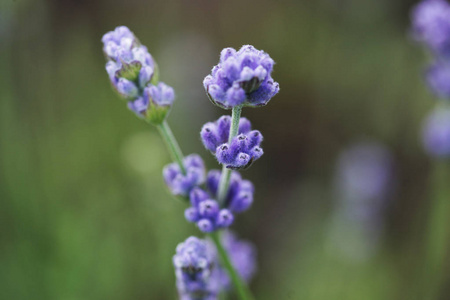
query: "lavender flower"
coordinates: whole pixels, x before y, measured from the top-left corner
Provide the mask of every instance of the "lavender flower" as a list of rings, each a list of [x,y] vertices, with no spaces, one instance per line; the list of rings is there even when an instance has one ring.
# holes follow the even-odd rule
[[[226,48],[222,50],[219,64],[213,67],[211,74],[205,77],[203,82],[206,92],[213,104],[217,105],[225,109],[231,109],[232,107],[241,105],[255,107],[266,105],[273,96],[279,92],[279,84],[272,79],[271,74],[273,68],[274,62],[268,54],[249,45],[245,45],[238,51],[232,48]]]
[[[223,116],[217,120],[218,121],[206,123],[203,127],[200,134],[204,145],[207,149],[214,153],[219,163],[226,165],[229,169],[240,169],[249,167],[253,162],[262,156],[263,152],[262,148],[260,147],[263,137],[259,131],[255,130],[251,130],[251,124],[249,120],[245,118],[240,118],[239,123],[238,136],[234,137],[230,143],[228,143],[231,120],[230,116]]]
[[[426,74],[427,83],[436,95],[444,99],[450,99],[450,64],[442,62],[437,62],[429,68]]]
[[[445,0],[424,0],[415,7],[412,12],[413,31],[415,38],[427,44],[430,49],[438,55],[444,57],[449,57],[450,53],[450,6]]]
[[[175,271],[178,291],[182,300],[215,300],[220,289],[217,279],[217,275],[214,275],[215,261],[210,247],[206,242],[195,237],[189,237],[185,242],[178,245],[173,260]]]
[[[450,108],[438,108],[433,111],[430,114],[426,119],[424,123],[423,132],[422,137],[425,150],[431,155],[437,157],[450,157]]]
[[[178,245],[173,259],[179,295],[182,300],[215,300],[220,291],[231,289],[231,281],[226,270],[221,266],[219,256],[215,245],[209,240],[202,240],[195,237],[189,237],[185,242]],[[233,233],[227,231],[221,236],[221,241],[225,249],[229,254],[231,262],[236,269],[237,273],[242,277],[244,281],[249,282],[255,273],[256,269],[256,250],[252,244],[243,240],[238,240]]]
[[[163,176],[166,184],[174,195],[179,196],[187,197],[193,188],[204,183],[205,179],[205,169],[203,161],[199,155],[192,154],[184,158],[183,163],[186,170],[186,174],[182,173],[178,164],[176,163],[172,163],[166,166],[163,170]]]
[[[106,33],[101,40],[104,44],[103,50],[107,59],[106,68],[108,74],[111,82],[116,91],[124,98],[128,101],[128,108],[133,111],[136,115],[155,125],[161,124],[165,119],[174,101],[174,92],[172,88],[162,82],[158,83],[157,65],[145,46],[141,45],[139,41],[129,29],[124,26],[120,26],[113,31]]]
[[[204,232],[210,232],[230,226],[234,220],[234,213],[240,213],[246,210],[251,206],[253,199],[254,188],[252,183],[247,180],[243,180],[238,172],[232,172],[228,192],[222,209],[216,200],[221,173],[219,170],[211,170],[207,176],[207,191],[197,187],[193,189],[190,194],[190,201],[192,206],[185,211],[185,217],[190,222],[196,223],[199,229]]]

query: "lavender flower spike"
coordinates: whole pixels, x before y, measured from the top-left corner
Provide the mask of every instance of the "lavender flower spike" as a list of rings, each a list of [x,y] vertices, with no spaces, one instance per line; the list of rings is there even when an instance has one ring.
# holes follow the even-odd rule
[[[142,46],[132,32],[126,26],[121,26],[112,31],[107,33],[103,36],[102,41],[104,45],[103,50],[108,61],[106,65],[106,69],[112,84],[119,93],[124,97],[130,100],[137,99],[138,91],[142,91],[145,87],[153,78],[156,65],[152,57],[145,46]]]
[[[196,186],[203,184],[205,180],[205,169],[204,164],[200,156],[192,154],[184,158],[183,163],[186,170],[186,174],[182,173],[178,164],[176,163],[172,163],[163,168],[163,176],[166,184],[169,188],[172,193],[176,196],[180,196],[187,197],[190,193],[192,189]]]
[[[175,268],[177,287],[181,300],[216,300],[220,288],[214,271],[215,263],[210,246],[206,242],[195,237],[189,237],[185,242],[178,245],[173,259],[173,263]]]
[[[268,54],[249,45],[245,45],[238,51],[232,48],[226,48],[222,50],[219,64],[213,67],[211,74],[205,77],[203,83],[208,96],[213,104],[225,109],[229,109],[241,105],[253,107],[263,106],[267,104],[271,98],[279,92],[279,84],[272,79],[271,74],[273,68],[274,62]]]
[[[450,156],[450,108],[437,108],[427,117],[424,123],[423,132],[422,137],[425,150],[431,155],[437,157],[445,158]]]
[[[162,82],[158,83],[157,65],[145,46],[141,45],[139,41],[129,29],[125,26],[121,26],[112,31],[107,33],[102,37],[104,55],[107,59],[106,68],[108,74],[111,82],[116,91],[124,98],[128,101],[128,108],[134,112],[137,116],[155,125],[160,125],[165,120],[174,100],[174,92],[172,88]]]
[[[450,58],[450,5],[444,0],[424,0],[415,7],[412,12],[413,32],[416,39],[426,44],[433,52],[442,57]]]

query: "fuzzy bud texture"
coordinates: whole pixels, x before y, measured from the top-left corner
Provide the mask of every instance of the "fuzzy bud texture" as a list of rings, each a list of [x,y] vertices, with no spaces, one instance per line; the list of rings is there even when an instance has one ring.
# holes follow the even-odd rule
[[[213,268],[215,267],[215,259],[208,243],[195,237],[189,237],[185,242],[178,245],[173,260],[175,271],[178,291],[182,300],[216,300],[219,289],[219,285],[214,274]]]
[[[207,191],[197,187],[192,190],[190,194],[190,201],[192,206],[185,211],[185,217],[190,222],[196,223],[200,230],[204,232],[210,232],[230,226],[233,222],[235,213],[240,213],[248,209],[251,205],[253,201],[254,188],[252,183],[247,180],[243,180],[238,172],[232,172],[230,180],[229,189],[222,209],[216,201],[221,172],[217,170],[213,170],[208,173],[206,185]]]
[[[222,50],[219,64],[213,67],[211,75],[206,76],[203,83],[208,96],[213,103],[225,109],[231,109],[232,107],[241,105],[254,107],[263,106],[267,104],[271,98],[279,92],[279,84],[272,79],[271,74],[273,68],[274,62],[268,54],[249,45],[245,45],[238,51],[232,48],[226,48]]]
[[[113,86],[120,95],[128,101],[128,108],[133,111],[136,115],[154,124],[161,124],[167,115],[174,100],[174,92],[172,88],[163,83],[158,83],[157,66],[146,47],[142,45],[130,30],[126,26],[121,26],[112,31],[107,33],[102,37],[103,47],[103,51],[107,59],[106,70]]]
[[[412,12],[413,32],[416,39],[424,43],[436,54],[443,57],[450,57],[450,5],[444,0],[424,0],[415,7]]]
[[[431,112],[431,113],[425,120],[422,137],[425,150],[431,155],[437,157],[450,157],[450,109],[446,108],[438,108]]]
[[[187,197],[193,188],[204,183],[205,179],[205,167],[203,161],[199,155],[192,154],[184,158],[183,163],[186,170],[186,174],[182,173],[178,164],[176,163],[172,163],[166,166],[163,170],[163,176],[166,184],[169,188],[172,193],[176,196],[180,196]]]
[[[251,124],[249,120],[245,118],[240,118],[239,125],[238,135],[228,142],[231,122],[231,118],[228,116],[223,116],[217,120],[218,121],[206,123],[203,127],[200,134],[204,145],[207,149],[214,153],[219,163],[226,165],[229,169],[243,169],[248,167],[256,160],[262,156],[263,151],[260,145],[263,139],[262,133],[256,130],[251,130]]]

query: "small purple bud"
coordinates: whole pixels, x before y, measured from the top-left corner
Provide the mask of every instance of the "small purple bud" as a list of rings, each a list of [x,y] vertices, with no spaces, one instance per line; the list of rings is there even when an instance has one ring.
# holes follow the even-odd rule
[[[197,206],[202,202],[210,198],[208,194],[205,191],[198,187],[194,187],[190,193],[190,201],[192,205],[196,207]]]
[[[217,127],[217,133],[219,137],[220,141],[222,141],[222,143],[228,142],[229,133],[230,131],[231,121],[231,117],[229,116],[222,116],[216,121]]]
[[[208,219],[202,219],[197,222],[197,224],[198,228],[203,232],[208,233],[214,231],[214,226],[212,222]]]
[[[184,214],[187,221],[192,222],[197,222],[199,219],[199,214],[197,209],[193,207],[190,207],[186,209]]]
[[[219,213],[216,221],[218,226],[222,228],[230,226],[233,222],[234,221],[234,217],[232,213],[227,209],[221,209]]]
[[[253,194],[249,192],[241,192],[234,198],[230,204],[230,210],[237,213],[240,213],[246,210],[250,207],[253,202]]]
[[[251,129],[251,123],[248,119],[243,117],[244,118],[240,118],[239,123],[239,133],[247,134]]]
[[[224,145],[219,146],[216,151],[216,157],[220,164],[229,164],[232,162],[233,162],[234,157],[230,154],[229,147],[227,144],[222,144]]]
[[[214,152],[215,152],[217,147],[218,141],[215,130],[215,127],[213,123],[207,123],[202,127],[201,134],[201,138],[204,145],[209,151]]]
[[[124,78],[120,78],[117,84],[117,89],[119,93],[123,96],[127,98],[134,98],[138,96],[138,90],[135,84],[132,82]]]
[[[214,218],[217,214],[219,210],[219,206],[217,202],[214,200],[209,199],[202,202],[198,204],[200,216],[204,218]]]

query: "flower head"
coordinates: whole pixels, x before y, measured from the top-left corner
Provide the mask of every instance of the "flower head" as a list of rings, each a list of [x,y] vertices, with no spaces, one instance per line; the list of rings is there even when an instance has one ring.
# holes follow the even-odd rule
[[[229,135],[231,120],[230,116],[222,116],[217,121],[206,123],[203,127],[200,133],[204,146],[214,154],[219,162],[231,169],[243,169],[248,167],[256,160],[262,156],[263,152],[262,148],[260,147],[263,137],[259,131],[255,130],[251,130],[251,124],[249,120],[245,118],[241,118],[239,122],[239,127],[238,131],[239,135],[235,137],[229,142]]]
[[[192,300],[203,300],[208,299],[212,300],[216,298],[220,288],[214,274],[214,270],[216,262],[210,247],[206,241],[193,237],[189,237],[185,242],[178,245],[173,260],[177,282],[177,286],[181,299]]]
[[[211,74],[205,77],[203,83],[208,96],[213,103],[225,109],[231,109],[232,107],[241,105],[255,107],[266,105],[273,96],[279,92],[279,84],[272,79],[271,74],[273,68],[274,62],[268,54],[249,45],[245,45],[238,51],[232,48],[226,48],[222,50],[219,64],[213,68]]]
[[[431,155],[437,157],[450,157],[450,109],[446,108],[437,108],[427,117],[424,123],[422,137],[425,150]]]
[[[234,213],[240,213],[248,209],[253,202],[254,187],[250,181],[242,179],[239,173],[235,171],[232,172],[230,180],[229,188],[222,207],[219,204],[215,199],[217,199],[218,188],[221,175],[220,170],[213,170],[208,173],[206,182],[207,190],[202,189],[198,187],[193,188],[190,194],[191,207],[185,210],[185,216],[188,221],[195,223],[200,230],[204,232],[211,232],[221,228],[229,227],[234,222]]]
[[[204,183],[205,179],[205,169],[203,161],[200,156],[194,154],[185,157],[183,161],[184,166],[186,170],[186,175],[181,171],[179,165],[176,163],[172,163],[163,168],[163,176],[166,184],[174,195],[179,196],[187,197],[190,193],[193,188]]]
[[[415,7],[412,12],[413,31],[415,38],[427,44],[429,48],[437,54],[444,57],[449,57],[450,53],[450,5],[444,0],[424,0]]]
[[[142,118],[155,125],[161,124],[165,119],[174,101],[174,92],[171,87],[161,82],[158,83],[158,70],[157,65],[145,46],[141,45],[139,41],[129,29],[125,26],[121,26],[112,31],[107,33],[102,37],[103,47],[103,51],[107,59],[106,70],[112,84],[115,89],[122,97],[128,101],[128,108],[134,112],[138,117]]]

